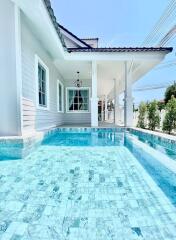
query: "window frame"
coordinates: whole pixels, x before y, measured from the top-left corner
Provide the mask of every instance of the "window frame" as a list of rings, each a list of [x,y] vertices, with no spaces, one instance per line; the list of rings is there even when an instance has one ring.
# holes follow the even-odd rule
[[[35,73],[36,89],[36,103],[37,109],[45,110],[48,111],[49,109],[49,69],[44,62],[40,59],[38,55],[35,55]],[[43,106],[39,104],[39,84],[38,73],[38,69],[39,65],[44,68],[46,75],[46,106],[43,105]]]
[[[66,90],[66,113],[90,113],[90,87],[67,87]],[[88,90],[88,110],[75,110],[75,111],[73,110],[69,110],[69,103],[68,96],[69,96],[68,94],[69,90]]]
[[[57,82],[57,112],[60,113],[64,113],[64,86],[62,82],[58,79]],[[62,96],[61,100],[62,100],[61,106],[62,110],[59,110],[60,105],[59,100],[59,85],[61,85]]]

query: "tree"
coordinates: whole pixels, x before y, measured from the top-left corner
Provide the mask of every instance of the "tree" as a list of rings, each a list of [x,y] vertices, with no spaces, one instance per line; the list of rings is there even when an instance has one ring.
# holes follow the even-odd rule
[[[148,125],[149,129],[153,131],[153,129],[154,131],[156,127],[159,127],[160,121],[159,113],[158,112],[158,108],[157,101],[155,100],[151,102],[148,107]]]
[[[163,122],[163,126],[162,129],[170,134],[172,131],[172,130],[176,129],[176,99],[173,95],[170,100],[168,102],[166,106],[166,111],[167,111]]]
[[[158,110],[160,111],[164,109],[165,109],[165,102],[163,101],[158,101]]]
[[[167,105],[167,102],[171,99],[172,95],[176,98],[176,84],[174,81],[174,84],[170,86],[166,89],[165,96],[165,102]]]
[[[139,113],[137,127],[141,128],[145,128],[146,127],[145,118],[147,110],[146,104],[143,102],[141,102],[139,106]]]

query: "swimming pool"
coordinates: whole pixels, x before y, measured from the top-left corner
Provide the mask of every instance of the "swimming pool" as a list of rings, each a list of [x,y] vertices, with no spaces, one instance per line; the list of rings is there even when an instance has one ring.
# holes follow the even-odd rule
[[[170,141],[166,139],[163,139],[154,135],[150,134],[146,134],[140,131],[136,131],[132,129],[130,131],[134,137],[135,136],[138,139],[143,142],[162,153],[166,154],[166,155],[174,160],[176,160],[176,145],[175,141]]]
[[[153,173],[150,171],[148,166],[152,167],[149,156],[141,160],[140,155],[136,155],[135,148],[131,141],[135,142],[132,137],[121,130],[110,129],[104,130],[92,130],[88,129],[79,131],[71,130],[72,131],[59,130],[47,135],[40,146],[28,156],[23,159],[8,161],[0,161],[0,239],[33,239],[45,239],[82,240],[86,239],[97,240],[117,240],[156,239],[161,240],[172,239],[176,239],[175,226],[176,228],[176,209],[172,200],[153,177]],[[157,175],[162,171],[158,168],[161,164],[159,162],[151,169],[158,169]],[[147,167],[143,164],[147,160]],[[170,183],[175,179],[169,179]],[[169,175],[165,176],[168,180]],[[137,153],[141,153],[141,149]]]
[[[103,130],[103,129],[100,131],[82,131],[78,132],[74,130],[70,131],[63,131],[54,133],[45,138],[42,143],[43,145],[66,146],[78,146],[82,147],[89,146],[95,147],[93,146],[119,146],[124,144],[124,132],[116,131],[112,129],[113,130]]]

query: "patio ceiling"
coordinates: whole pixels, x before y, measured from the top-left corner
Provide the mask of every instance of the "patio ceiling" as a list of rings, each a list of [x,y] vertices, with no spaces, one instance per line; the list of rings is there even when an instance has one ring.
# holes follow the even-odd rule
[[[107,95],[111,93],[113,88],[114,88],[114,83],[113,79],[116,79],[117,84],[117,88],[116,91],[120,93],[125,90],[124,89],[124,61],[97,61],[97,70],[98,92],[98,96],[100,97],[104,95]],[[80,73],[80,78],[83,82],[83,86],[84,85],[84,81],[90,81],[90,85],[91,84],[92,72],[92,66],[91,61],[76,61],[58,60],[54,62],[56,66],[60,72],[63,78],[68,81],[72,81],[76,79],[77,77],[77,71],[81,72]],[[132,74],[132,81],[134,82],[136,81],[149,71],[156,65],[161,61],[158,60],[155,60],[151,61],[134,61],[132,64],[132,61],[128,61],[129,63],[129,69],[131,66]]]

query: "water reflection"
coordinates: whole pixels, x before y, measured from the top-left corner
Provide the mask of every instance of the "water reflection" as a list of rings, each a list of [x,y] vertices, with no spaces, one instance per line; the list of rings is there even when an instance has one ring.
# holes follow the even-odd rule
[[[56,133],[51,136],[50,136],[44,140],[42,144],[44,145],[63,146],[116,146],[123,145],[124,141],[124,133],[114,132],[90,132],[86,133],[86,132],[81,133],[67,132],[63,132],[59,133]]]

